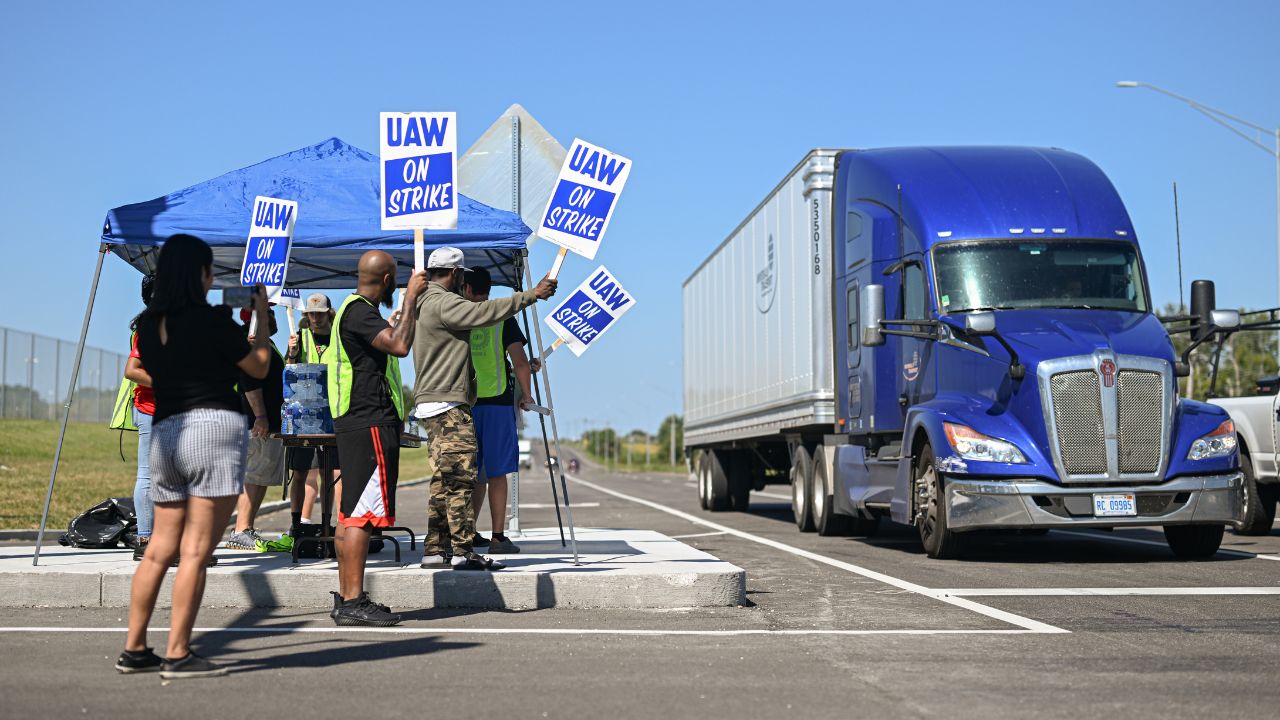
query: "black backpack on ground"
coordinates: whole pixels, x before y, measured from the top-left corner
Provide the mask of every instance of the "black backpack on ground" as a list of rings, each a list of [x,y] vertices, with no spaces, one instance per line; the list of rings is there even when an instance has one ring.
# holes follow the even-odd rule
[[[137,527],[134,504],[132,498],[109,498],[78,515],[70,521],[67,532],[59,537],[59,543],[64,546],[94,549],[108,549],[117,548],[121,542],[128,548],[136,547],[137,543],[136,531]]]

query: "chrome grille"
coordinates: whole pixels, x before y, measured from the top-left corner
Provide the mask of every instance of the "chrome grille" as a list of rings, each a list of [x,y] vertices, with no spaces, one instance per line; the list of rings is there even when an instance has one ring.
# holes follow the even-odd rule
[[[1108,470],[1099,379],[1098,374],[1090,370],[1058,373],[1050,379],[1053,412],[1059,449],[1064,470],[1068,475],[1105,474]]]
[[[1153,372],[1123,370],[1118,373],[1116,382],[1117,408],[1117,436],[1119,469],[1120,473],[1154,473],[1160,468],[1163,427],[1164,385],[1162,375]]]

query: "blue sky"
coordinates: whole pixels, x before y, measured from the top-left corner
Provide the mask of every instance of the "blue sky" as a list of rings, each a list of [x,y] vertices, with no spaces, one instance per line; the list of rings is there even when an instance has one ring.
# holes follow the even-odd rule
[[[381,110],[456,110],[464,149],[511,103],[519,102],[567,146],[575,134],[632,158],[636,164],[597,261],[614,270],[638,299],[637,309],[585,356],[552,358],[562,428],[575,433],[587,422],[655,429],[661,416],[680,409],[680,283],[809,148],[941,144],[1027,144],[1063,147],[1089,156],[1107,172],[1126,201],[1142,242],[1157,303],[1178,299],[1170,183],[1179,182],[1185,276],[1217,279],[1220,305],[1276,305],[1275,161],[1188,108],[1149,91],[1114,89],[1115,80],[1134,79],[1157,84],[1270,127],[1280,124],[1280,56],[1275,49],[1280,2],[987,2],[691,3],[512,2],[472,3],[6,3],[0,13],[0,124],[6,140],[0,213],[7,221],[0,274],[7,326],[73,339],[79,331],[103,213],[335,135],[376,153],[376,118]],[[123,347],[128,319],[137,311],[137,273],[114,257],[108,260],[89,338],[98,347]],[[572,256],[562,279],[576,284],[594,265]],[[540,249],[533,267],[546,268],[551,255]]]

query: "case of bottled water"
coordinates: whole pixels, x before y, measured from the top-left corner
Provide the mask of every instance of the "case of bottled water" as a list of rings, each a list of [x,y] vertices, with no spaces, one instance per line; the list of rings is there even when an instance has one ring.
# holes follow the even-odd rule
[[[327,395],[327,367],[323,364],[286,364],[284,374],[284,397],[281,432],[285,435],[333,434],[334,428]]]

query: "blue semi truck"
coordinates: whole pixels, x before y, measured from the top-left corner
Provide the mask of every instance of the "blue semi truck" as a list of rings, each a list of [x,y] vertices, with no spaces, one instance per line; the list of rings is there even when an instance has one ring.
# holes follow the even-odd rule
[[[701,505],[708,510],[747,509],[751,491],[787,482],[798,528],[823,534],[871,534],[883,518],[914,526],[930,557],[955,557],[975,531],[1160,526],[1178,558],[1208,558],[1218,550],[1225,526],[1239,521],[1242,483],[1234,429],[1223,409],[1178,396],[1177,377],[1186,372],[1187,355],[1176,357],[1169,332],[1188,332],[1196,345],[1238,325],[1238,313],[1214,308],[1211,284],[1196,283],[1191,314],[1174,319],[1155,316],[1138,238],[1118,193],[1099,167],[1080,155],[1056,149],[1012,147],[924,147],[811,151],[684,283],[685,447]]]

